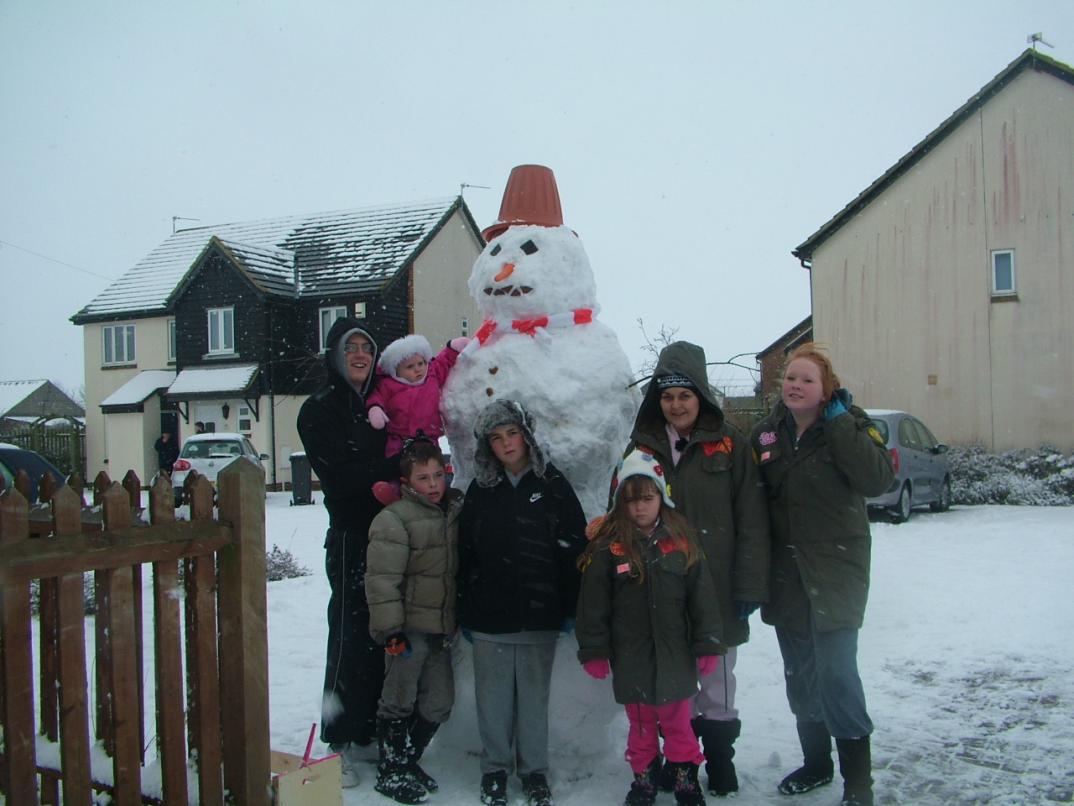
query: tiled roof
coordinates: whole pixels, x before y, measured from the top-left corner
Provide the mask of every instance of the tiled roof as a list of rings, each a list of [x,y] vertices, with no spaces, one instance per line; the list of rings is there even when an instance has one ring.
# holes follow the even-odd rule
[[[175,380],[176,374],[174,370],[146,370],[133,377],[113,392],[101,402],[100,406],[127,406],[140,404],[161,388],[166,388]]]
[[[8,413],[41,387],[49,382],[44,379],[29,380],[0,381],[0,416]]]
[[[184,396],[214,393],[242,393],[248,389],[258,369],[257,363],[215,368],[195,368],[182,370],[170,385],[167,395],[172,396]]]
[[[241,270],[264,292],[292,296],[296,296],[298,292],[294,252],[277,249],[265,249],[257,246],[216,238],[216,242],[235,259]]]
[[[401,270],[444,220],[462,203],[458,196],[411,203],[186,229],[173,234],[71,318],[77,324],[91,320],[167,312],[170,296],[214,235],[248,268],[252,279],[271,293],[286,293],[288,263],[293,268],[298,265],[298,294],[314,296],[368,292],[376,289]]]

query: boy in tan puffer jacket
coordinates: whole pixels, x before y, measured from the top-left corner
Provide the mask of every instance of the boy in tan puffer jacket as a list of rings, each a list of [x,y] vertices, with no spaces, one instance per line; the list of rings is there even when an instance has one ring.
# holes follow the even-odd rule
[[[455,699],[450,647],[456,628],[457,519],[461,508],[461,492],[446,488],[444,458],[436,445],[424,438],[406,441],[400,459],[402,498],[379,513],[370,527],[365,585],[370,614],[370,635],[385,647],[385,677],[377,713],[380,756],[376,790],[400,803],[412,804],[424,802],[438,784],[417,763],[437,728],[449,717]]]

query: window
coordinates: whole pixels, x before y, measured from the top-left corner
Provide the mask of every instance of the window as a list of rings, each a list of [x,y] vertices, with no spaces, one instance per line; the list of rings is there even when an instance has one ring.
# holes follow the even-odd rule
[[[465,337],[469,335],[469,325],[468,318],[462,318],[461,323],[461,335]]]
[[[916,450],[924,450],[924,446],[921,444],[918,432],[910,418],[905,418],[900,421],[898,432],[900,445],[904,448]]]
[[[208,334],[209,354],[230,354],[234,352],[234,308],[228,308],[208,309]]]
[[[167,358],[168,362],[176,362],[176,320],[173,318],[168,320],[167,325]]]
[[[992,296],[1012,296],[1016,294],[1014,250],[997,250],[992,252]]]
[[[106,326],[102,329],[103,337],[102,364],[107,365],[133,364],[135,360],[135,325],[131,324],[124,325]]]
[[[250,417],[250,408],[247,406],[240,406],[238,414],[238,430],[241,432],[250,432],[252,423]]]
[[[333,323],[340,318],[345,318],[348,314],[348,309],[344,306],[320,307],[320,348],[322,351],[326,349],[326,342],[328,334]]]

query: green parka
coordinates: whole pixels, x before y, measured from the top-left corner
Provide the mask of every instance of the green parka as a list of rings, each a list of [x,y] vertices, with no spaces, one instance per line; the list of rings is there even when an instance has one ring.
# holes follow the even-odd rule
[[[713,580],[723,626],[721,632],[726,645],[736,646],[748,641],[749,622],[738,619],[734,602],[766,602],[768,598],[770,542],[767,507],[763,486],[745,434],[727,423],[707,379],[703,349],[687,342],[676,342],[663,349],[642,402],[626,453],[638,446],[653,453],[663,465],[677,509],[697,531]],[[697,387],[701,404],[699,416],[677,466],[672,466],[672,454],[660,401],[661,393],[654,380],[661,376],[678,374],[685,376]]]
[[[726,653],[726,648],[720,639],[720,618],[711,580],[703,557],[688,568],[685,552],[678,550],[662,525],[648,538],[636,532],[633,538],[644,543],[645,573],[640,583],[624,557],[613,553],[611,539],[597,546],[583,574],[578,603],[576,629],[579,662],[608,658],[613,672],[613,689],[616,702],[660,705],[694,696],[698,686],[697,657]]]
[[[418,631],[435,634],[453,635],[455,630],[458,518],[462,504],[462,492],[449,488],[445,493],[448,502],[445,510],[403,484],[402,498],[380,512],[370,526],[365,579],[365,588],[370,616],[370,635],[379,643],[394,632]]]
[[[829,421],[822,420],[805,431],[795,445],[796,426],[787,408],[779,402],[771,414],[753,429],[751,440],[768,494],[772,536],[771,599],[762,609],[762,619],[767,623],[806,634],[811,611],[817,631],[861,628],[869,590],[871,539],[864,498],[882,493],[893,481],[891,458],[867,415],[858,407]]]

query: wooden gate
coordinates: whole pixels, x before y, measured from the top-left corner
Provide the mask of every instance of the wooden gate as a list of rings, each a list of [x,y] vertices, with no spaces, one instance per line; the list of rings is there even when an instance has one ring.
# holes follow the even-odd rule
[[[214,519],[213,488],[203,477],[188,478],[191,522],[175,522],[170,478],[161,473],[149,492],[148,524],[140,505],[140,480],[130,471],[121,486],[101,474],[94,484],[94,507],[84,507],[77,478],[55,491],[46,482],[40,499],[49,503],[30,509],[25,477],[0,495],[0,718],[5,738],[0,764],[0,787],[11,804],[60,803],[90,804],[94,791],[109,792],[115,804],[189,803],[188,771],[201,804],[268,804],[270,776],[264,509],[264,472],[240,459],[221,472],[218,479],[219,519]],[[152,574],[151,628],[154,650],[156,758],[145,760],[142,569]],[[93,698],[88,685],[83,588],[85,572],[94,572]],[[38,579],[40,610],[36,700],[30,582]],[[143,785],[143,777],[159,777],[160,787]]]

